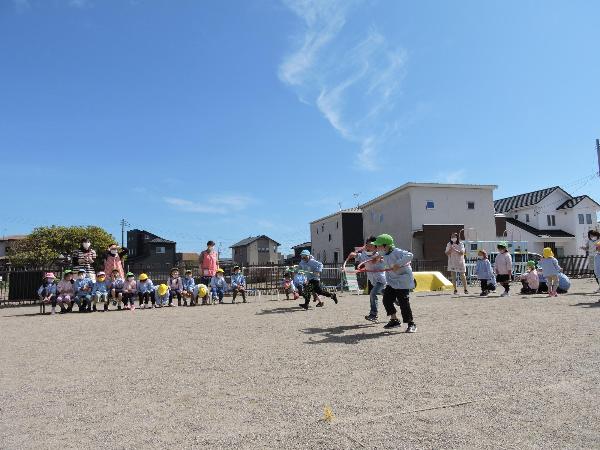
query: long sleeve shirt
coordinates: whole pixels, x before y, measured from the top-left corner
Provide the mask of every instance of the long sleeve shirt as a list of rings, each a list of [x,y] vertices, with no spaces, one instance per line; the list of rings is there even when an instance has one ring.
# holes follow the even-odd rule
[[[488,258],[482,259],[477,261],[475,271],[476,276],[480,280],[490,280],[493,276],[493,270],[490,262]]]
[[[376,252],[369,256],[366,252],[360,252],[356,257],[356,262],[360,264],[366,261],[364,268],[368,271],[376,271],[381,270],[381,272],[367,272],[367,279],[374,285],[378,283],[386,284],[386,274],[382,271],[385,267],[385,263],[383,261],[379,262],[372,262],[371,260],[379,255]]]
[[[195,287],[195,281],[193,277],[184,277],[182,281],[183,290],[189,292],[193,292]]]
[[[177,291],[181,291],[184,289],[183,286],[182,278],[180,277],[175,278],[169,277],[167,284],[170,290]]]
[[[413,253],[397,248],[393,248],[389,253],[382,255],[385,265],[390,268],[396,265],[400,266],[398,269],[387,272],[387,285],[395,289],[414,289],[415,285],[412,270],[410,263],[413,257]]]
[[[107,279],[103,281],[96,281],[93,286],[92,293],[93,296],[97,293],[108,293],[110,287],[110,283]]]
[[[234,289],[238,287],[245,287],[246,283],[245,276],[240,273],[235,274],[231,275],[231,285]]]
[[[148,279],[144,281],[139,281],[137,284],[137,289],[138,293],[144,294],[145,293],[152,293],[155,289],[152,280]]]
[[[538,264],[542,270],[545,277],[558,275],[561,271],[561,269],[556,258],[553,257],[549,258],[541,258]]]
[[[495,260],[495,268],[496,274],[501,275],[512,275],[512,259],[511,255],[507,252],[502,253],[498,253]]]
[[[315,259],[311,256],[308,261],[301,260],[299,264],[299,268],[304,271],[306,276],[309,281],[316,279],[318,280],[323,269],[323,264]]]
[[[75,292],[74,289],[74,284],[75,283],[70,280],[66,280],[64,279],[59,282],[57,286],[57,290],[58,294],[62,295],[66,295],[73,296]]]
[[[213,289],[221,289],[225,291],[227,290],[227,283],[224,277],[220,277],[214,276],[211,280],[210,287]]]
[[[90,294],[93,287],[93,282],[90,278],[84,277],[86,278],[75,280],[74,286],[76,295],[86,295]]]
[[[57,293],[57,285],[53,283],[48,283],[44,282],[39,288],[37,292],[39,297],[47,297],[51,295],[56,295]]]

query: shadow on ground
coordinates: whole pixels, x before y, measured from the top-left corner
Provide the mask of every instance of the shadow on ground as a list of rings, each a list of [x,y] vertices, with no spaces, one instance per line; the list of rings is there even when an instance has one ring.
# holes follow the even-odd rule
[[[256,313],[255,315],[266,315],[275,314],[290,313],[306,311],[301,308],[297,306],[293,306],[291,305],[288,307],[281,307],[269,309],[264,309]]]
[[[600,307],[600,301],[596,301],[598,302],[582,302],[570,305],[571,306],[576,306],[588,308]]]
[[[372,329],[378,325],[374,324],[357,324],[355,325],[340,326],[328,328],[309,328],[301,330],[300,331],[306,334],[313,335],[318,335],[320,338],[309,337],[308,341],[304,342],[307,344],[334,344],[338,343],[345,344],[356,344],[362,341],[370,340],[392,335],[398,334],[397,332],[384,330],[376,333],[368,333],[360,332],[352,334],[345,334],[346,331]]]

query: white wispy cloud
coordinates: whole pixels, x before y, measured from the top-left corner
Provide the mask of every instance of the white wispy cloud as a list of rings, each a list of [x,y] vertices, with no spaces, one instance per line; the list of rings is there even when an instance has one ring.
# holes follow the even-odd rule
[[[175,197],[163,197],[163,201],[170,206],[178,210],[185,212],[201,213],[224,214],[244,210],[249,206],[257,203],[256,199],[247,196],[233,195],[220,195],[216,196],[212,196],[202,201],[196,201]]]
[[[380,147],[399,130],[395,111],[400,93],[400,85],[405,72],[406,53],[403,49],[392,46],[376,28],[368,28],[361,36],[349,36],[344,30],[349,14],[363,1],[359,0],[283,0],[284,4],[303,21],[303,33],[296,37],[295,49],[285,57],[279,67],[278,74],[281,81],[294,89],[301,101],[315,105],[324,117],[342,137],[360,148],[356,155],[356,165],[366,170],[376,170],[378,166],[375,161]]]
[[[454,184],[459,184],[464,182],[466,177],[466,171],[463,169],[459,169],[446,172],[440,172],[437,177],[438,181],[443,183]]]
[[[23,13],[31,9],[31,5],[29,1],[30,0],[13,0],[13,4],[16,12],[19,13]]]

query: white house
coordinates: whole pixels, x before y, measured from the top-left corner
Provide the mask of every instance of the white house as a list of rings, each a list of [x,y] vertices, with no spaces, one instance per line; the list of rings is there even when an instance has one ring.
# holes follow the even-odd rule
[[[498,186],[492,185],[446,184],[430,183],[413,183],[409,182],[362,205],[363,217],[363,231],[365,236],[387,233],[393,236],[398,246],[411,251],[416,258],[431,259],[445,259],[444,250],[452,232],[463,230],[467,239],[476,240],[494,240],[496,235],[496,228],[494,215],[493,192]]]
[[[600,205],[595,201],[586,195],[574,197],[558,186],[539,190],[494,201],[495,211],[506,216],[506,235],[507,239],[529,241],[529,252],[541,253],[544,247],[550,247],[554,249],[557,256],[585,254],[580,248],[586,242],[588,230],[597,228],[597,215],[600,210]]]
[[[360,246],[363,242],[363,219],[361,210],[357,208],[352,208],[339,211],[314,221],[310,223],[311,241],[311,249],[312,253],[316,259],[324,263],[338,263],[342,262],[355,246]]]

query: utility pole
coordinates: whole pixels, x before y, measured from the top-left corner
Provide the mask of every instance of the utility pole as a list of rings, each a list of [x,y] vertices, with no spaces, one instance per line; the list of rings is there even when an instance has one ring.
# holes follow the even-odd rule
[[[600,139],[596,139],[596,147],[597,153],[598,165],[599,171],[598,169],[598,174],[600,177]]]
[[[120,220],[121,230],[121,246],[123,249],[124,245],[124,238],[125,228],[131,225],[124,218]]]

